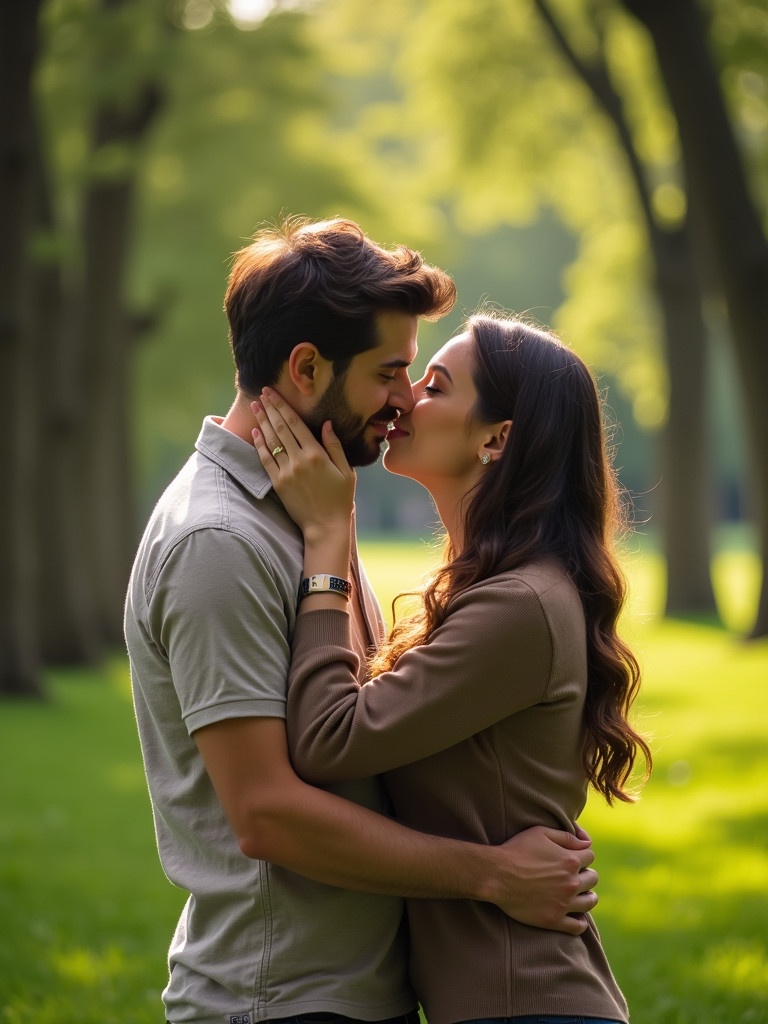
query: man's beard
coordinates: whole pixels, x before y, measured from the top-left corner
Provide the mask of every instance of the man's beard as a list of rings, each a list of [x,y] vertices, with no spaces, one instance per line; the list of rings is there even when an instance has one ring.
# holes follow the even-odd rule
[[[397,409],[387,406],[374,415],[368,420],[364,420],[352,410],[344,393],[344,375],[334,377],[315,408],[305,418],[306,423],[318,441],[322,443],[321,432],[322,425],[326,420],[330,420],[349,464],[353,467],[363,467],[375,463],[380,455],[383,438],[366,439],[365,432],[371,419],[384,422],[396,419],[399,413]]]

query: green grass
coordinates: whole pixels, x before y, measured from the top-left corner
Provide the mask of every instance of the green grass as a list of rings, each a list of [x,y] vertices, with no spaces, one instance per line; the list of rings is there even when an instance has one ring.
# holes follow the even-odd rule
[[[638,708],[639,724],[651,735],[657,766],[639,804],[610,810],[591,799],[582,821],[594,838],[601,878],[597,919],[616,974],[631,1004],[633,1024],[768,1024],[768,643],[745,644],[725,628],[662,620],[657,616],[664,578],[658,557],[648,552],[628,559],[633,598],[625,629],[642,660],[645,682]],[[50,675],[50,702],[0,704],[0,1024],[157,1024],[162,1018],[160,992],[165,980],[164,956],[184,895],[167,883],[159,867],[131,709],[125,661],[117,659],[102,673],[63,672]],[[387,605],[393,594],[416,584],[435,556],[429,546],[366,542],[362,547],[371,580]],[[755,558],[739,552],[719,555],[713,566],[722,615],[731,627],[746,625],[759,579]]]

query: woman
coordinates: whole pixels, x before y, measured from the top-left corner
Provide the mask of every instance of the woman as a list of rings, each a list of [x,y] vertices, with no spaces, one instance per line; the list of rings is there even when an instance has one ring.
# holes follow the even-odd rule
[[[479,314],[439,352],[413,390],[415,405],[389,431],[385,468],[416,480],[430,491],[447,534],[445,559],[428,583],[416,611],[398,623],[371,662],[369,683],[359,688],[355,678],[356,655],[350,649],[349,617],[354,608],[346,586],[354,478],[328,423],[322,428],[326,454],[276,394],[265,394],[254,439],[262,461],[289,512],[305,533],[305,577],[321,574],[302,601],[294,641],[288,716],[292,753],[299,772],[315,784],[382,772],[398,819],[425,831],[495,844],[536,823],[572,830],[591,784],[609,801],[633,799],[626,785],[638,752],[650,763],[649,749],[626,719],[639,684],[638,663],[615,632],[625,587],[611,547],[619,512],[615,479],[609,462],[595,383],[583,362],[551,335],[514,319]],[[486,1020],[627,1021],[627,1006],[610,970],[593,923],[579,937],[532,928],[507,918],[490,902],[413,900],[409,903],[412,979],[430,1024]]]

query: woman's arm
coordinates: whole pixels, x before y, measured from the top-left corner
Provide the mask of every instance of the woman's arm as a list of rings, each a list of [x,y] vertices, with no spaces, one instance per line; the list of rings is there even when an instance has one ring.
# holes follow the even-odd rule
[[[553,649],[548,624],[534,592],[521,580],[503,577],[471,589],[457,599],[446,621],[435,632],[428,643],[404,653],[394,668],[359,687],[355,676],[356,660],[351,651],[348,615],[332,610],[311,611],[299,617],[293,639],[287,712],[287,726],[293,761],[302,776],[314,782],[328,782],[376,774],[428,757],[484,730],[516,712],[547,699]]]
[[[301,602],[294,639],[288,703],[288,729],[293,758],[303,776],[318,783],[368,776],[420,759],[448,747],[543,699],[550,676],[552,645],[548,623],[535,592],[525,582],[510,575],[475,586],[454,601],[449,616],[426,643],[402,655],[394,669],[358,687],[356,658],[352,652],[348,597],[332,592],[313,593]],[[262,403],[253,405],[261,429],[253,434],[258,454],[286,508],[305,536],[304,576],[323,573],[346,579],[349,569],[351,519],[355,477],[329,424],[323,426],[324,451],[295,412],[277,394],[265,388]]]

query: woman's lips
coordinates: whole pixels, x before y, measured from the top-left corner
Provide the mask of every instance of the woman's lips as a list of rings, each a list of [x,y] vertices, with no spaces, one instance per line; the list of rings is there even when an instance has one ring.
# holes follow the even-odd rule
[[[399,438],[409,436],[409,432],[394,423],[392,423],[386,436],[387,441],[390,442]]]

